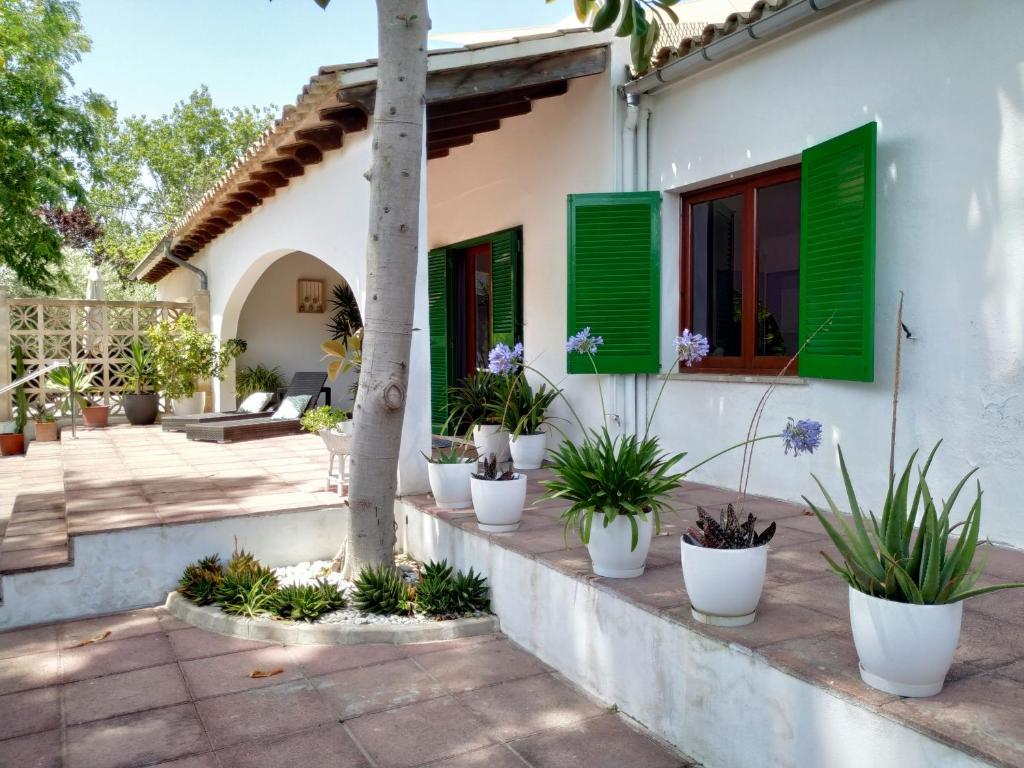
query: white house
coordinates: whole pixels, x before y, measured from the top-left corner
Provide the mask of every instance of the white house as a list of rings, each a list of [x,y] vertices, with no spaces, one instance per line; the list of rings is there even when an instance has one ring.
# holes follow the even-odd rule
[[[445,388],[479,365],[493,342],[521,339],[534,366],[562,385],[587,422],[600,422],[595,376],[570,374],[564,338],[587,324],[607,341],[598,356],[609,409],[622,431],[642,430],[649,419],[667,449],[702,457],[744,437],[757,402],[782,365],[826,319],[831,323],[803,349],[767,407],[761,433],[776,431],[788,417],[817,419],[825,425],[825,443],[815,455],[796,462],[770,442],[759,446],[749,490],[791,499],[818,495],[811,473],[839,492],[837,448],[841,444],[866,505],[879,508],[887,480],[897,303],[905,292],[897,461],[945,439],[931,474],[943,492],[974,465],[986,492],[983,534],[1024,547],[1024,524],[1015,511],[1024,427],[1024,52],[1018,42],[1024,6],[1014,0],[771,0],[660,53],[653,74],[627,81],[628,43],[585,31],[549,33],[431,53],[428,83],[426,174],[411,383],[401,467],[401,491],[424,487],[421,451],[444,410]],[[223,338],[240,335],[250,343],[249,359],[292,371],[319,367],[323,324],[296,310],[298,280],[345,281],[362,297],[369,188],[362,175],[370,163],[366,112],[373,106],[375,66],[367,63],[322,69],[275,126],[170,234],[169,251],[157,249],[135,270],[167,299],[196,296],[199,280],[180,261],[206,274],[211,328]],[[672,372],[673,338],[686,326],[709,336],[714,353],[700,366]],[[731,486],[739,477],[739,455],[709,465],[691,479]],[[231,405],[233,381],[221,384],[217,404]]]

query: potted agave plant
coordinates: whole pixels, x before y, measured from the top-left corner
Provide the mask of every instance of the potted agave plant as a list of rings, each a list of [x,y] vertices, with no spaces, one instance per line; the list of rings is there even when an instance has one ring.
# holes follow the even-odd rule
[[[806,500],[839,551],[840,563],[823,553],[831,568],[848,583],[851,626],[862,678],[870,686],[899,696],[924,697],[937,694],[942,688],[959,642],[964,600],[996,590],[1024,587],[1020,582],[975,587],[984,566],[972,566],[978,549],[981,514],[981,486],[977,484],[975,498],[963,522],[953,523],[952,510],[962,490],[976,468],[966,474],[943,503],[932,496],[925,477],[938,448],[937,444],[917,474],[916,486],[911,497],[911,475],[916,453],[912,454],[898,482],[892,472],[880,518],[864,512],[857,499],[841,449],[838,454],[852,519],[852,526],[817,479],[831,515],[815,504]],[[960,536],[954,542],[953,533],[959,528]]]
[[[478,521],[480,530],[493,533],[502,533],[516,531],[520,524],[526,497],[526,475],[509,470],[501,470],[496,455],[485,456],[481,463],[482,471],[473,473],[471,477],[471,495],[475,514]]]
[[[103,404],[93,404],[86,394],[94,389],[95,371],[87,370],[85,363],[80,362],[58,368],[51,372],[46,386],[63,394],[60,410],[70,413],[76,405],[81,412],[85,426],[92,428],[102,428],[108,426],[110,406]]]
[[[15,418],[13,424],[13,431],[0,434],[0,455],[5,456],[19,455],[25,452],[24,431],[27,424],[28,412],[28,403],[23,383],[15,389]],[[25,369],[23,353],[21,347],[17,345],[14,349],[15,368],[14,372],[16,380],[23,378],[25,374]]]
[[[34,415],[33,420],[34,426],[35,440],[42,442],[56,442],[59,438],[59,429],[54,415],[52,411],[45,401],[37,404],[34,408]]]
[[[142,345],[137,339],[133,344],[127,360],[126,385],[128,389],[123,396],[125,415],[131,425],[149,425],[155,422],[159,407],[159,395],[152,391],[156,384],[156,370],[154,365],[152,352]]]
[[[438,506],[447,509],[463,509],[472,505],[471,478],[476,469],[476,460],[466,457],[464,447],[452,444],[448,449],[439,449],[431,456],[424,455],[428,462],[428,477],[432,493]]]

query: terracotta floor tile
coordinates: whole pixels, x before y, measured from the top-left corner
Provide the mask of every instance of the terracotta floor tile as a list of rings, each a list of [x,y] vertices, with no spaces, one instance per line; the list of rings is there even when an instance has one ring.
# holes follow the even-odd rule
[[[535,768],[576,768],[581,765],[590,768],[620,768],[624,766],[643,766],[647,768],[679,768],[693,764],[628,727],[613,713],[582,722],[553,729],[509,743],[511,747]]]
[[[503,740],[510,740],[555,727],[567,726],[601,714],[605,711],[561,680],[552,675],[539,675],[483,688],[456,695],[460,702],[477,715],[480,720],[490,726],[494,735]]]
[[[66,722],[72,725],[190,701],[178,664],[168,664],[85,680],[65,685],[63,691]]]
[[[313,683],[328,702],[338,717],[347,720],[367,713],[389,709],[441,696],[446,692],[444,686],[409,659],[400,659],[371,666],[339,671],[312,679]]]
[[[61,726],[59,691],[56,687],[48,687],[29,690],[0,696],[0,740],[53,729]],[[4,746],[0,745],[0,753]]]
[[[162,628],[153,609],[141,609],[135,611],[68,622],[59,625],[58,640],[62,648],[71,648],[87,640],[95,638],[102,633],[109,632],[108,640],[121,640],[161,632]]]
[[[71,682],[143,668],[171,663],[175,660],[170,644],[165,634],[159,633],[118,640],[114,639],[114,634],[109,638],[90,645],[68,648],[61,652],[64,678],[65,682]]]
[[[295,734],[245,744],[223,750],[218,753],[221,768],[295,768],[308,766],[312,768],[369,768],[370,764],[341,724],[332,723],[323,725]]]
[[[765,586],[765,596],[820,612],[841,620],[849,620],[849,586],[835,574],[809,580],[780,585],[770,583]]]
[[[56,684],[60,683],[60,661],[56,651],[32,654],[0,660],[0,695]]]
[[[690,604],[683,583],[681,567],[677,565],[667,565],[662,567],[647,567],[644,573],[639,577],[627,579],[601,579],[594,582],[601,584],[602,588],[620,595],[633,602],[653,608],[668,608]]]
[[[0,744],[0,768],[63,768],[61,735],[59,730],[51,730],[7,740]]]
[[[67,544],[43,548],[37,548],[7,552],[0,552],[0,573],[51,567],[65,564],[69,562],[69,557]]]
[[[486,726],[452,697],[444,697],[357,718],[348,722],[348,728],[358,742],[382,768],[405,768],[480,749],[493,743]],[[402,734],[402,738],[396,738],[396,734]]]
[[[161,762],[151,768],[223,768],[218,762],[217,758],[212,752],[200,755],[196,755],[167,762]]]
[[[525,768],[526,763],[506,745],[498,745],[468,752],[430,764],[430,768]]]
[[[439,651],[452,650],[471,647],[503,639],[501,634],[489,634],[444,641],[408,644],[401,647],[407,656],[414,657],[429,653],[434,653]]]
[[[182,660],[189,660],[209,657],[242,651],[255,650],[270,646],[266,643],[212,633],[195,627],[189,627],[172,633],[168,636],[177,659]]]
[[[184,756],[210,752],[210,743],[195,712],[193,705],[189,703],[124,716],[67,728],[67,768],[132,768],[136,766],[168,761]]]
[[[770,644],[803,637],[827,636],[847,630],[848,621],[831,616],[764,595],[758,607],[756,620],[748,626],[731,628],[705,626],[700,629],[710,635],[741,646],[755,649]],[[677,615],[688,614],[690,610],[690,605],[669,612]]]
[[[546,669],[537,659],[506,640],[429,654],[417,658],[418,663],[431,675],[437,678],[452,692],[464,692],[492,684],[544,673]]]
[[[275,685],[301,678],[302,674],[299,666],[283,647],[270,645],[260,649],[180,662],[193,698],[198,699]],[[256,670],[268,672],[282,669],[280,674],[263,678],[251,678],[250,674]]]
[[[202,700],[196,704],[200,718],[216,749],[254,740],[273,737],[304,730],[334,720],[335,716],[325,700],[307,681],[300,680],[273,686]]]
[[[998,620],[975,612],[965,611],[962,626],[960,642],[955,660],[969,663],[984,669],[990,669],[1024,658],[1024,633],[1020,625]]]
[[[377,644],[364,644],[366,645],[324,646],[311,645],[290,647],[289,651],[292,657],[299,662],[307,676],[319,676],[342,670],[368,666],[399,659],[407,654],[404,646]]]
[[[0,659],[22,656],[47,651],[55,651],[57,647],[57,639],[58,625],[46,625],[8,631],[0,633]]]

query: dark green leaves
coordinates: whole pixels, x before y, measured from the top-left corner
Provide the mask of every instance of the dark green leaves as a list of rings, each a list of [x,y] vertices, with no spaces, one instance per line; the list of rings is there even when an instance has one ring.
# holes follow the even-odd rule
[[[680,0],[574,0],[574,7],[578,20],[583,21],[590,17],[593,31],[600,32],[610,28],[617,23],[614,34],[618,37],[629,37],[633,68],[639,76],[649,70],[661,30],[668,23],[678,23],[678,17],[671,8]]]
[[[872,513],[864,514],[857,500],[843,454],[839,451],[840,464],[852,519],[852,526],[817,479],[831,514],[827,517],[824,511],[805,498],[839,551],[842,564],[823,553],[830,566],[854,588],[867,594],[897,602],[921,604],[941,604],[954,602],[995,590],[1020,587],[1024,584],[1002,584],[975,589],[974,585],[983,570],[983,565],[972,568],[979,541],[982,491],[978,483],[975,499],[963,522],[950,525],[952,510],[963,488],[976,469],[967,472],[944,502],[933,499],[926,481],[926,475],[938,448],[938,443],[919,470],[914,495],[908,506],[910,479],[917,453],[912,454],[898,481],[891,476],[880,520]],[[960,535],[954,542],[953,534],[959,531]]]
[[[662,452],[657,437],[639,439],[633,435],[613,438],[607,429],[591,431],[580,445],[565,440],[553,453],[551,468],[555,478],[545,482],[548,498],[561,498],[572,502],[572,506],[561,515],[567,533],[575,527],[583,544],[589,543],[594,514],[601,513],[603,525],[607,526],[619,515],[629,516],[633,533],[632,549],[636,548],[637,538],[636,516],[646,521],[652,515],[656,530],[660,530],[660,515],[667,507],[667,497],[680,483],[684,473],[670,473],[671,468],[683,458],[685,454],[668,455]]]

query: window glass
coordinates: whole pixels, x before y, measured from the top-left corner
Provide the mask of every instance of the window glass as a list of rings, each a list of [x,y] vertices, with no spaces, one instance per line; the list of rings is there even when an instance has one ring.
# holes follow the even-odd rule
[[[757,293],[756,354],[760,356],[792,356],[798,349],[800,206],[800,180],[794,180],[760,188],[756,189],[756,237]]]
[[[474,249],[474,296],[475,360],[477,369],[487,369],[489,352],[491,348],[492,270],[490,246],[488,245],[483,248]]]
[[[744,203],[743,194],[738,194],[710,201],[697,203],[692,206],[692,275],[693,283],[692,314],[693,330],[707,336],[712,356],[738,357],[741,353],[742,328],[741,317],[742,302]]]

